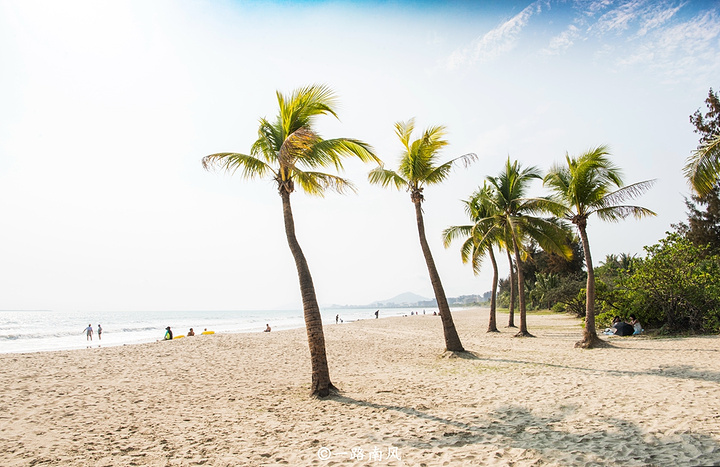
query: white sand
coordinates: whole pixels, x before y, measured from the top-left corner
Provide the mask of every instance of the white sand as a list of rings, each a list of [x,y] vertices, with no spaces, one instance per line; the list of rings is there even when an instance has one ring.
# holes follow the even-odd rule
[[[719,465],[720,457],[720,340],[717,336],[679,339],[611,338],[614,348],[590,350],[573,349],[581,331],[579,320],[557,315],[528,316],[529,329],[537,338],[516,339],[505,327],[500,334],[486,334],[487,310],[469,310],[453,314],[463,343],[477,358],[444,358],[440,318],[428,315],[363,321],[325,327],[332,381],[342,390],[341,396],[326,400],[308,399],[310,372],[305,329],[268,333],[204,336],[133,346],[0,356],[0,465],[152,466],[325,465],[428,465]],[[323,446],[330,450],[330,458],[322,461],[317,453]],[[368,457],[375,448],[383,457],[379,460]],[[363,450],[363,460],[351,457],[359,448]],[[501,326],[508,319],[499,314]]]

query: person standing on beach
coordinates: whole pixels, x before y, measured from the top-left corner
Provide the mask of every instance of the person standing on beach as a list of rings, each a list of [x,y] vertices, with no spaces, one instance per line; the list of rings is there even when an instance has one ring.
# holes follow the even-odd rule
[[[101,335],[103,331],[101,326],[102,325],[98,324],[97,329],[98,339],[101,340]]]
[[[378,319],[379,317],[379,311],[378,309],[375,313],[375,318]]]
[[[92,341],[93,339],[93,330],[91,324],[89,324],[87,328],[85,330],[86,336],[86,340],[88,340]]]
[[[337,314],[336,317],[336,324],[338,324],[339,320],[339,314]]]

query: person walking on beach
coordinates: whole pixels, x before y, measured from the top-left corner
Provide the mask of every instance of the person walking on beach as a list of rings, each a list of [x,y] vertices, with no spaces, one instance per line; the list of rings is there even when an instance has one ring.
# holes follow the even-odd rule
[[[339,322],[339,314],[337,314],[336,317],[336,324],[340,323]]]
[[[378,309],[375,313],[375,318],[378,319],[379,317],[379,311]]]
[[[101,340],[101,336],[103,331],[101,325],[99,324],[98,323],[97,330],[98,339]]]
[[[86,336],[86,340],[88,340],[92,341],[93,339],[93,330],[91,324],[89,324],[87,328],[85,330]]]

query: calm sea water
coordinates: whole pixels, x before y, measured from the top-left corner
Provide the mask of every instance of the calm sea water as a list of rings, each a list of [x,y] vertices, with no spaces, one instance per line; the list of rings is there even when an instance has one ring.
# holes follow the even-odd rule
[[[262,311],[230,311],[92,312],[16,311],[0,311],[0,353],[34,352],[85,348],[89,345],[111,346],[151,342],[163,338],[167,326],[171,327],[175,335],[186,334],[191,326],[197,334],[206,329],[221,333],[263,332],[267,323],[275,330],[298,328],[305,326],[301,310],[266,310]],[[336,314],[346,323],[361,319],[374,319],[375,308],[350,308],[334,309],[329,308],[321,310],[324,324],[334,324]],[[422,313],[422,309],[384,308],[379,312],[380,317],[409,315],[412,310]],[[84,330],[90,323],[95,331],[93,342],[87,341]],[[103,327],[102,341],[98,341],[96,332],[98,323]],[[425,308],[426,313],[432,314],[437,308]]]

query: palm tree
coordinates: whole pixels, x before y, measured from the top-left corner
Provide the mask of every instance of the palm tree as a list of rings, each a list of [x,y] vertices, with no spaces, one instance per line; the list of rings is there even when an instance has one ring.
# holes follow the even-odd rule
[[[496,308],[498,277],[498,268],[492,245],[501,244],[501,232],[494,226],[480,226],[474,223],[473,225],[455,226],[450,227],[443,231],[443,241],[445,248],[449,247],[452,241],[457,238],[466,237],[461,249],[461,258],[464,264],[470,262],[475,275],[479,274],[483,258],[487,253],[493,268],[493,276],[491,294],[490,314],[487,332],[498,332],[496,320]],[[464,200],[465,211],[473,222],[489,216],[487,200],[490,195],[490,189],[486,185],[472,194],[469,200]]]
[[[448,144],[444,137],[446,131],[444,126],[436,126],[427,128],[419,139],[410,141],[414,128],[414,118],[406,122],[396,122],[395,131],[403,146],[403,150],[398,171],[392,171],[380,166],[370,172],[367,177],[371,183],[387,187],[392,185],[399,189],[406,188],[410,193],[411,200],[415,206],[417,225],[421,247],[425,258],[443,326],[446,347],[448,351],[460,352],[464,351],[454,325],[443,287],[426,239],[422,209],[424,185],[439,184],[447,178],[454,163],[463,162],[466,166],[478,157],[474,154],[467,154],[437,166],[440,150]]]
[[[693,189],[701,196],[705,196],[709,194],[717,184],[720,179],[720,133],[709,139],[707,142],[702,143],[698,149],[694,151],[688,159],[684,168],[684,172]]]
[[[329,114],[335,117],[336,95],[325,85],[312,85],[295,90],[290,96],[276,92],[280,112],[274,122],[261,118],[257,138],[248,155],[237,153],[219,153],[205,156],[201,162],[206,169],[217,169],[232,173],[239,171],[244,179],[253,179],[269,176],[275,181],[282,203],[286,237],[297,267],[312,366],[311,395],[323,397],[336,390],[330,379],[321,316],[310,271],[305,257],[296,238],[290,196],[295,190],[296,184],[308,194],[322,196],[327,188],[341,193],[349,189],[355,190],[350,182],[335,175],[314,171],[332,165],[338,170],[342,169],[342,158],[355,156],[365,162],[374,161],[380,163],[371,146],[359,140],[343,138],[324,139],[312,128],[317,116]]]
[[[572,254],[567,242],[567,233],[563,226],[554,220],[534,216],[535,213],[548,212],[549,199],[541,198],[531,198],[525,197],[530,182],[541,177],[537,167],[522,168],[517,161],[511,163],[509,157],[502,172],[497,177],[489,176],[485,178],[492,188],[493,196],[488,199],[493,215],[479,221],[483,224],[494,225],[504,231],[508,249],[512,248],[517,266],[517,280],[518,302],[520,313],[520,328],[515,337],[532,337],[527,329],[525,288],[522,262],[525,251],[524,241],[528,238],[535,240],[543,249],[568,257]]]
[[[620,169],[612,164],[608,158],[609,150],[607,146],[600,146],[586,152],[575,158],[566,155],[566,165],[554,165],[543,181],[553,192],[557,206],[554,211],[577,226],[581,238],[587,270],[586,303],[585,327],[582,340],[576,343],[576,347],[591,348],[601,343],[597,335],[595,325],[595,290],[594,269],[586,230],[588,217],[594,213],[602,220],[616,222],[631,215],[637,218],[656,215],[653,211],[642,207],[618,204],[637,197],[649,189],[656,180],[648,180],[623,187]]]

